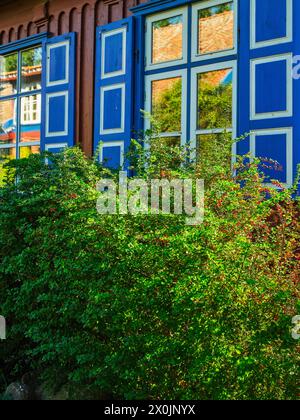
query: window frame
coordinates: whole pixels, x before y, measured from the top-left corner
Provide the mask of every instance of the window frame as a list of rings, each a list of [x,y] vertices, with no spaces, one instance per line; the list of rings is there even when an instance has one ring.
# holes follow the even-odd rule
[[[197,3],[192,5],[192,56],[191,58],[192,62],[206,61],[211,59],[220,58],[231,56],[237,54],[238,46],[238,0],[208,0],[203,2]],[[219,6],[231,2],[233,3],[234,19],[234,32],[233,37],[234,45],[233,49],[227,50],[218,51],[204,54],[199,54],[198,51],[199,41],[198,43],[199,29],[199,22],[198,17],[199,11],[212,7]]]
[[[237,136],[238,124],[237,115],[238,117],[238,46],[239,42],[238,33],[238,0],[233,0],[235,15],[235,42],[234,49],[222,51],[206,55],[199,60],[199,56],[195,59],[193,48],[193,37],[195,25],[199,25],[197,21],[199,6],[205,8],[216,5],[221,5],[228,2],[228,0],[211,0],[199,3],[188,2],[180,7],[185,8],[188,18],[185,30],[188,36],[187,51],[187,60],[185,64],[180,63],[168,62],[161,68],[154,66],[146,66],[149,59],[149,40],[149,33],[145,33],[143,51],[145,55],[145,61],[141,64],[141,68],[143,80],[143,90],[141,100],[143,105],[138,109],[144,109],[147,113],[151,114],[151,105],[149,97],[151,97],[151,86],[150,81],[180,75],[180,72],[185,72],[187,90],[183,94],[182,114],[183,118],[182,124],[181,143],[182,146],[189,147],[191,151],[190,156],[191,161],[196,160],[197,148],[197,138],[198,134],[214,134],[223,133],[224,131],[231,132],[233,141]],[[233,90],[232,101],[232,127],[225,129],[197,130],[197,89],[194,87],[197,82],[197,74],[201,72],[229,68],[230,66],[233,71],[233,77],[232,86]],[[141,22],[141,31],[144,27],[151,17],[151,22],[160,20],[164,13],[165,8],[162,12],[156,9],[155,13],[145,13]],[[148,118],[141,117],[142,122],[141,126],[143,130],[149,130],[151,124]],[[236,161],[237,150],[238,148],[237,143],[233,142],[232,151],[232,166]],[[169,16],[176,16],[179,9],[175,7],[167,12]],[[161,137],[174,137],[179,133],[169,133],[166,135],[161,134]],[[196,20],[192,20],[196,15]]]
[[[21,104],[22,98],[34,95],[40,95],[42,99],[42,94],[43,66],[43,59],[41,64],[42,68],[41,75],[41,88],[30,91],[22,91],[21,87],[22,73],[22,53],[29,50],[37,48],[42,48],[43,41],[48,38],[49,34],[46,32],[31,36],[21,40],[0,46],[0,55],[5,56],[13,54],[17,54],[18,59],[17,74],[18,78],[17,83],[17,92],[11,95],[1,96],[0,99],[1,102],[12,100],[16,100],[16,144],[0,145],[0,149],[15,149],[16,160],[20,158],[20,148],[23,147],[41,146],[41,137],[39,141],[21,142],[21,126],[25,124],[22,123],[21,108]]]
[[[183,147],[186,143],[185,134],[187,130],[187,110],[186,106],[187,102],[187,89],[188,69],[184,69],[180,70],[176,70],[168,72],[158,73],[153,74],[145,76],[145,110],[147,114],[152,114],[152,82],[157,81],[175,78],[181,77],[182,81],[182,93],[181,116],[181,131],[177,132],[160,133],[159,138],[180,137],[180,143]],[[151,130],[151,122],[149,118],[145,118],[145,130]]]
[[[188,6],[183,6],[185,7],[175,8],[161,13],[157,13],[147,16],[145,22],[145,42],[146,46],[145,57],[145,70],[148,71],[162,69],[166,68],[180,65],[187,64],[188,60]],[[172,60],[160,63],[152,63],[152,43],[153,39],[152,34],[152,24],[158,21],[175,17],[181,15],[183,16],[182,49],[182,59]]]

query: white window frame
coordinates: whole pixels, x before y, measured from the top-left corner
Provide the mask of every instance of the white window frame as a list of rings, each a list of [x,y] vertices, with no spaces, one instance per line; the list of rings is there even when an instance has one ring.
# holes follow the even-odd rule
[[[293,40],[293,0],[286,0],[286,13],[287,17],[286,26],[286,36],[284,37],[271,39],[269,40],[256,42],[256,18],[257,0],[251,0],[250,21],[251,19],[250,42],[250,48],[253,49],[272,46],[280,44],[292,42]]]
[[[181,131],[177,132],[173,132],[161,133],[158,137],[164,138],[173,137],[177,137],[181,139],[181,145],[185,145],[187,141],[186,137],[187,127],[187,73],[187,69],[183,69],[185,70],[180,70],[168,72],[160,73],[153,75],[146,76],[145,81],[146,90],[145,95],[145,109],[146,113],[151,114],[152,112],[152,82],[157,81],[175,78],[181,78],[182,82],[182,94],[181,117]],[[149,118],[145,118],[145,130],[151,130],[151,122]]]
[[[105,86],[101,88],[100,97],[100,135],[117,134],[126,132],[125,131],[125,110],[126,98],[125,100],[126,84],[124,83],[120,83],[122,84],[117,84],[113,85]],[[104,129],[104,112],[101,111],[104,110],[105,103],[104,102],[105,92],[110,91],[117,90],[120,89],[122,93],[121,106],[121,126],[117,128],[111,129]]]
[[[202,61],[220,57],[224,57],[233,55],[237,54],[238,36],[238,4],[237,0],[210,0],[199,3],[192,6],[192,61]],[[203,54],[199,54],[198,51],[199,22],[198,19],[199,11],[205,9],[212,7],[218,6],[229,2],[233,2],[234,16],[234,48],[229,50],[225,50]]]
[[[54,144],[46,144],[45,147],[45,151],[50,151],[50,153],[52,149],[64,149],[68,148],[68,144],[66,143],[56,143],[58,144],[52,143]]]
[[[47,87],[59,86],[62,85],[67,84],[69,83],[70,63],[70,42],[68,39],[67,41],[63,41],[58,43],[52,44],[47,45],[46,64],[46,83]],[[56,81],[51,81],[50,78],[50,60],[51,54],[50,54],[52,49],[56,49],[61,47],[63,46],[67,47],[66,48],[66,75],[65,79],[63,79]]]
[[[146,27],[146,52],[145,63],[146,71],[155,70],[178,65],[187,64],[188,58],[188,7],[184,7],[180,8],[174,9],[163,13],[157,13],[147,18],[145,23]],[[181,59],[168,61],[160,63],[152,63],[152,24],[161,20],[167,19],[181,15],[182,15],[183,19],[183,32],[182,36],[183,40],[182,51],[183,56]]]
[[[113,77],[121,76],[126,74],[126,58],[127,36],[127,27],[123,27],[123,28],[105,32],[101,34],[101,79],[105,79]],[[117,34],[122,34],[122,69],[114,72],[105,73],[105,61],[106,43],[106,39]]]
[[[286,135],[286,156],[287,160],[286,165],[286,177],[287,181],[283,186],[289,188],[293,186],[293,130],[292,126],[287,128],[265,129],[252,130],[250,133],[250,150],[252,163],[256,156],[256,137],[263,136],[281,135],[284,134]],[[276,187],[271,183],[265,183],[269,186]]]
[[[197,146],[197,136],[211,134],[220,134],[226,132],[231,132],[233,140],[236,138],[237,130],[236,124],[237,124],[237,61],[229,61],[205,66],[196,67],[192,69],[191,82],[191,119],[190,123],[191,131],[191,147],[195,154]],[[228,127],[211,129],[198,129],[197,125],[198,113],[198,75],[200,74],[219,70],[228,69],[232,68],[233,73],[232,88],[232,126]],[[232,163],[234,164],[236,159],[235,158],[237,150],[237,145],[233,143],[232,156]]]
[[[65,92],[61,92],[48,94],[46,96],[46,137],[48,138],[61,136],[62,137],[67,136],[69,132],[69,123],[68,119],[69,111],[69,93],[70,92],[66,91]],[[50,99],[57,97],[65,97],[65,107],[64,126],[64,130],[60,132],[49,132],[49,111]]]
[[[116,147],[120,148],[120,165],[123,169],[124,165],[125,159],[125,150],[124,141],[114,141],[110,142],[102,142],[100,149],[100,163],[103,163],[104,161],[104,148],[111,148]]]
[[[293,80],[292,76],[293,66],[293,56],[292,53],[282,54],[260,58],[252,59],[250,63],[250,120],[261,120],[278,118],[289,117],[293,117]],[[286,95],[287,109],[284,111],[278,111],[262,113],[256,113],[256,67],[257,65],[273,63],[280,61],[286,61]]]

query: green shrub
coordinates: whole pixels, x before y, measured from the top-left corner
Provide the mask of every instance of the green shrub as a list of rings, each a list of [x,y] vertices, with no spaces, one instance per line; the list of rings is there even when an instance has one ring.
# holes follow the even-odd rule
[[[43,157],[37,156],[9,164],[8,171],[16,171],[19,181],[16,186],[11,180],[0,191],[0,313],[8,319],[8,341],[1,344],[0,353],[7,379],[13,379],[28,371],[36,371],[42,380],[57,387],[67,384],[73,389],[86,392],[96,398],[108,397],[134,399],[295,399],[298,394],[299,345],[291,336],[291,318],[299,312],[299,203],[290,198],[290,191],[267,190],[257,169],[258,163],[241,165],[234,180],[222,165],[221,157],[215,156],[213,162],[204,161],[192,169],[184,166],[175,170],[162,145],[151,148],[157,151],[156,162],[165,161],[163,177],[205,175],[205,166],[215,165],[218,176],[213,177],[210,169],[209,186],[206,192],[206,221],[198,227],[187,227],[183,216],[100,216],[96,211],[96,181],[107,173],[75,148],[51,158],[51,165],[45,165]],[[151,162],[152,174],[136,163],[140,175],[146,178],[155,174],[155,163]],[[140,158],[145,162],[150,158],[139,149]],[[171,153],[184,160],[178,148]]]

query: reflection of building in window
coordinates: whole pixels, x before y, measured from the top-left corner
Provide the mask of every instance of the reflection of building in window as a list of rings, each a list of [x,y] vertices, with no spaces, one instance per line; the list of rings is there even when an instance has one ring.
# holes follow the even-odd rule
[[[233,4],[229,3],[222,6],[207,8],[209,9],[204,9],[199,12],[199,21],[198,50],[198,54],[205,54],[229,50],[234,48],[234,19]]]
[[[183,21],[182,16],[179,16],[168,19],[161,20],[153,23],[152,35],[153,39],[152,56],[152,62],[153,64],[177,60],[182,58],[183,46]]]
[[[41,96],[39,95],[30,95],[32,96],[27,96],[21,99],[21,125],[41,123]]]

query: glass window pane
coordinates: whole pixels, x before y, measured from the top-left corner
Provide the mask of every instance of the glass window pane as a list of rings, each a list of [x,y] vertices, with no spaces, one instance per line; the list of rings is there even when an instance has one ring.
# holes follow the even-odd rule
[[[26,158],[28,157],[32,154],[39,154],[40,152],[40,146],[38,145],[34,146],[26,146],[20,147],[19,151],[19,155],[22,160],[22,158]]]
[[[219,164],[224,165],[231,170],[232,156],[232,133],[224,132],[225,133],[211,134],[202,134],[197,136],[197,159],[198,163],[207,164],[213,163],[215,167]]]
[[[200,10],[198,17],[198,54],[205,54],[234,49],[234,11],[233,2],[229,2],[224,4]]]
[[[181,137],[177,136],[171,136],[173,137],[166,136],[168,137],[162,137],[164,143],[170,147],[180,147],[181,145]]]
[[[181,77],[167,79],[154,81],[152,83],[152,115],[161,132],[181,132],[181,120],[182,98],[182,81]]]
[[[152,24],[152,63],[154,64],[183,59],[183,16],[181,15],[170,18],[157,21]]]
[[[21,53],[22,69],[22,73],[21,86],[22,92],[32,91],[41,89],[42,60],[42,49],[40,48],[29,49]]]
[[[203,73],[198,75],[198,129],[230,128],[232,127],[232,79],[233,73],[232,68],[228,69],[225,69]]]
[[[0,101],[0,146],[3,145],[13,144],[16,143],[16,100],[12,99],[14,100]]]
[[[21,117],[20,126],[20,142],[27,142],[40,141],[41,121],[41,94],[23,97],[21,100],[21,112],[20,119]]]
[[[16,158],[16,150],[14,146],[13,148],[9,148],[1,149],[0,147],[0,187],[3,186],[4,180],[5,177],[7,172],[4,166],[8,161]]]
[[[18,54],[12,54],[5,56],[0,56],[0,96],[7,96],[15,94],[17,91],[17,85],[18,73],[17,69],[18,65]]]

